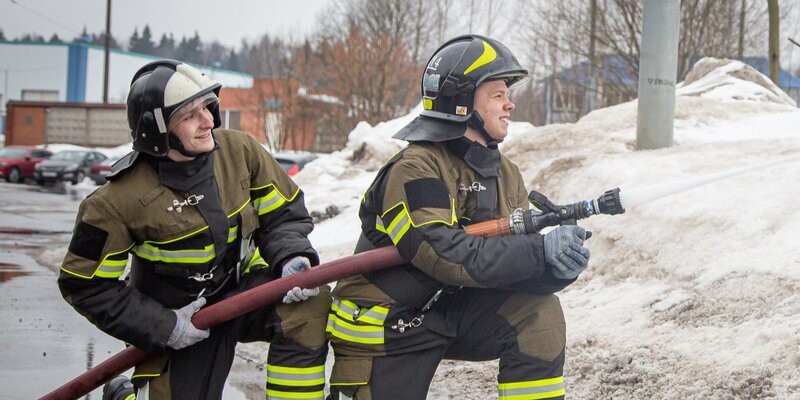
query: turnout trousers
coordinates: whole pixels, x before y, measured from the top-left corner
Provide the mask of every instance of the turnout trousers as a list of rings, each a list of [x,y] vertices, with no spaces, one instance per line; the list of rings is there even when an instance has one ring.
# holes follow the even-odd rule
[[[499,359],[498,399],[564,399],[563,371],[566,328],[562,309],[557,296],[487,289],[463,288],[451,294],[443,295],[433,307],[422,315],[421,325],[415,327],[406,325],[415,317],[387,311],[383,327],[383,343],[373,337],[372,344],[358,341],[359,332],[370,332],[366,325],[359,324],[360,317],[348,322],[334,320],[343,316],[341,302],[335,299],[328,325],[329,337],[335,353],[335,362],[330,383],[332,400],[421,400],[426,398],[430,383],[438,365],[442,359],[477,361]],[[360,315],[377,314],[371,309]],[[406,326],[401,333],[399,326]]]
[[[168,350],[167,355],[152,359],[136,367],[132,380],[139,400],[221,399],[225,382],[232,364],[237,342],[270,341],[267,364],[266,399],[324,399],[325,361],[327,353],[327,343],[324,332],[330,301],[329,287],[321,286],[319,295],[299,303],[271,305],[236,318],[211,329],[209,338],[181,350]],[[237,293],[271,280],[268,271],[259,269],[243,275]]]

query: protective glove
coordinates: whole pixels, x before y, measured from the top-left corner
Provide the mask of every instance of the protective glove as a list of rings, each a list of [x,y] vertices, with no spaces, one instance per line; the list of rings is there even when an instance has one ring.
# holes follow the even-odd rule
[[[319,288],[307,289],[298,287],[294,287],[287,292],[283,299],[283,303],[288,304],[295,302],[305,301],[310,297],[318,295],[320,291]],[[304,256],[297,256],[288,260],[284,265],[282,271],[282,278],[306,269],[310,268],[310,262],[308,258]]]
[[[206,299],[202,297],[179,309],[174,311],[177,316],[177,322],[167,342],[167,346],[177,350],[190,346],[208,337],[210,333],[209,329],[201,330],[197,329],[191,322],[191,317],[206,304]]]
[[[583,246],[583,241],[588,238],[585,230],[579,226],[575,225],[566,225],[557,227],[544,235],[544,254],[546,262],[554,267],[552,272],[556,278],[568,280],[575,279],[587,266],[590,255],[589,250]]]

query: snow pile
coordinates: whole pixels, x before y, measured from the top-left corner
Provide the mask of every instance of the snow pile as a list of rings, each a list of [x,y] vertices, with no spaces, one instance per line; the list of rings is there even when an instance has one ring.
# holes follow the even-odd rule
[[[800,191],[800,162],[795,161],[745,173],[635,207],[618,216],[595,216],[580,223],[595,233],[587,245],[592,252],[591,266],[576,283],[560,293],[568,323],[568,350],[565,377],[571,399],[615,398],[638,399],[709,398],[800,398],[800,248],[795,239],[800,233],[800,211],[793,206]],[[596,197],[613,187],[633,188],[720,172],[800,152],[800,113],[781,91],[735,62],[701,59],[690,79],[679,86],[673,147],[657,150],[635,151],[637,105],[635,101],[595,111],[578,122],[532,128],[524,123],[502,144],[502,150],[520,166],[528,189],[541,191],[558,204]],[[351,134],[347,149],[315,161],[297,176],[311,210],[336,204],[343,213],[317,225],[311,237],[326,262],[352,252],[358,233],[357,207],[362,194],[375,175],[376,161],[386,161],[398,146],[389,137],[414,116],[409,116],[374,127],[360,126]],[[430,399],[495,399],[496,363],[443,362],[430,391]],[[358,151],[371,156],[355,162]]]
[[[780,89],[768,78],[750,66],[740,61],[714,58],[703,58],[695,64],[684,80],[676,89],[677,95],[682,96],[701,96],[707,98],[745,100],[765,101],[796,106],[796,102]]]

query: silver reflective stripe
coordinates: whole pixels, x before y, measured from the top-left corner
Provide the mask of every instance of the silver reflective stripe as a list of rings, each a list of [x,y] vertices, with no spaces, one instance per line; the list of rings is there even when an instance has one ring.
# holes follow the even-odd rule
[[[324,370],[320,372],[308,373],[292,373],[278,372],[267,370],[268,377],[268,381],[271,378],[284,380],[297,381],[307,381],[325,379]],[[324,381],[321,383],[324,384]]]
[[[324,400],[324,392],[321,391],[313,393],[303,393],[304,397],[297,397],[297,393],[293,392],[286,396],[280,396],[275,394],[275,391],[267,390],[267,400],[300,400],[298,399],[307,400]],[[317,393],[321,394],[318,396],[313,396]],[[310,395],[315,397],[307,397]]]
[[[229,229],[227,243],[231,243],[236,239],[238,231],[238,225],[230,228]]]
[[[393,242],[393,243],[397,244],[402,237],[405,232],[405,229],[409,223],[409,216],[407,212],[403,212],[401,218],[395,220],[396,222],[392,230],[388,232],[389,236]]]
[[[253,203],[259,215],[263,215],[264,214],[275,210],[281,204],[285,201],[279,192],[274,188],[270,193],[258,199]]]
[[[388,313],[388,310],[381,312],[370,309],[362,313],[360,308],[356,308],[337,299],[334,299],[332,305],[334,309],[342,311],[342,314],[336,313],[341,317],[347,316],[349,320],[356,321],[373,323],[381,326],[385,320]]]
[[[138,390],[137,389],[136,396],[136,400],[149,400],[149,380],[148,382],[144,384],[145,385]]]
[[[499,393],[499,399],[505,399],[530,398],[539,399],[563,396],[565,387],[563,382],[563,378],[552,378],[539,381],[526,382],[522,384],[500,384]],[[522,386],[524,387],[507,388],[507,386]],[[554,382],[550,384],[541,384],[546,382]]]
[[[144,244],[133,247],[133,252],[143,258],[150,260],[157,260],[167,262],[202,263],[209,261],[215,254],[213,245],[206,246],[206,249],[182,250],[162,250],[151,245]]]
[[[166,133],[168,130],[166,126],[165,121],[163,114],[163,110],[160,108],[155,108],[153,113],[155,117],[158,128],[160,133]]]
[[[360,341],[357,339],[363,339],[368,341],[373,344],[379,340],[381,344],[384,336],[383,327],[366,326],[365,328],[372,330],[373,331],[363,330],[355,330],[344,326],[338,322],[336,318],[329,318],[327,324],[328,328],[338,333],[345,335],[354,339],[353,341]]]
[[[119,265],[109,265],[105,263],[101,264],[98,270],[103,273],[106,274],[121,274],[123,273],[127,263],[127,259],[121,266]]]

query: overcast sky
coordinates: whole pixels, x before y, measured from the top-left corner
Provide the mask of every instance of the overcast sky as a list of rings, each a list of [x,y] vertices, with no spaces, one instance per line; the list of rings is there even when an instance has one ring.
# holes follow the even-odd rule
[[[192,36],[196,30],[201,38],[206,43],[216,40],[227,46],[237,48],[243,38],[251,42],[265,33],[275,36],[298,38],[304,37],[313,31],[317,16],[332,0],[174,0],[112,0],[111,27],[112,36],[125,45],[136,27],[141,31],[145,25],[149,25],[155,42],[165,33],[173,33],[176,40]],[[105,29],[106,0],[0,0],[0,27],[8,40],[29,33],[39,34],[48,39],[55,33],[63,40],[70,40],[79,35],[85,26],[89,33],[102,33]]]

